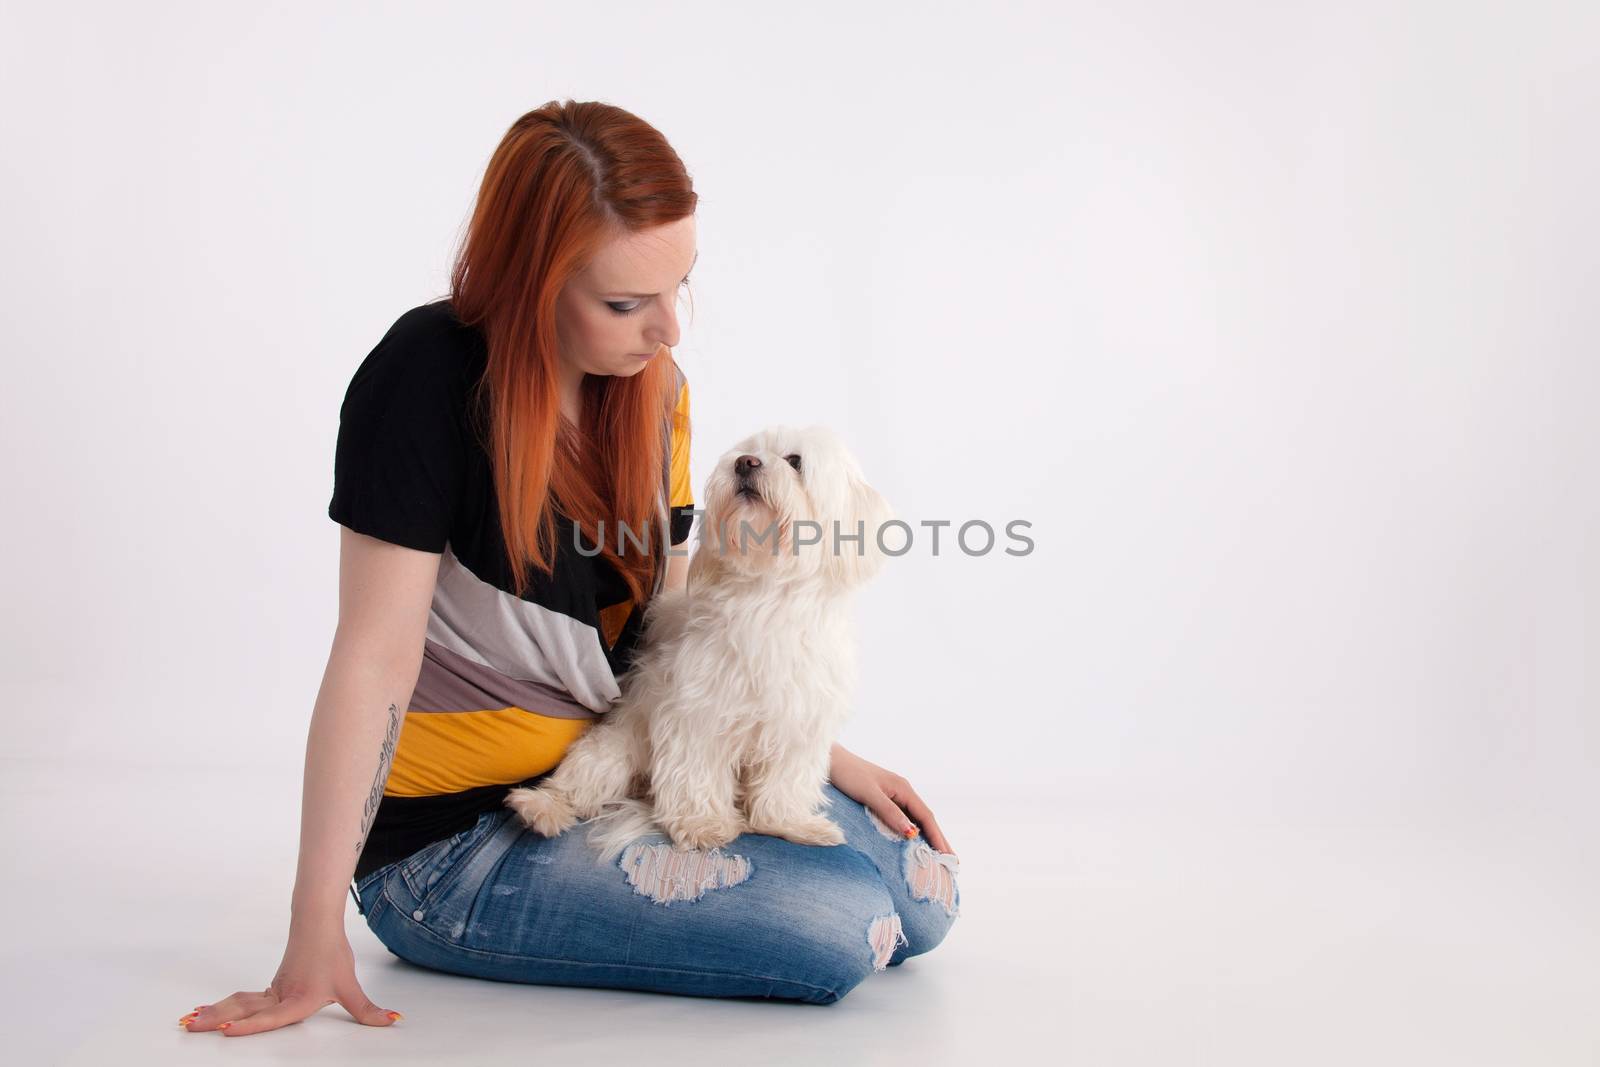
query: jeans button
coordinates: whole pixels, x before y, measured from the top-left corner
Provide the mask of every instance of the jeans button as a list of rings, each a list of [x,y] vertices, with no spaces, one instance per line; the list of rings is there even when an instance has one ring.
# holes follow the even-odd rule
[[[412,917],[414,920],[421,921],[424,917],[424,912],[419,909],[412,912]]]

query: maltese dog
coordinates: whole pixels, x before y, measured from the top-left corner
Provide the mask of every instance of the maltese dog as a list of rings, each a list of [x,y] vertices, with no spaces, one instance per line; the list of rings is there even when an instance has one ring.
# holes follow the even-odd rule
[[[886,501],[864,478],[857,462],[828,428],[778,426],[749,436],[720,457],[706,486],[704,520],[689,570],[687,591],[661,591],[647,605],[641,644],[615,704],[572,745],[538,788],[513,788],[504,801],[526,825],[550,838],[587,819],[590,843],[607,859],[658,825],[679,849],[716,848],[749,831],[812,846],[844,843],[840,829],[820,811],[833,742],[847,717],[855,670],[849,594],[878,571],[884,559],[878,529],[894,517]]]

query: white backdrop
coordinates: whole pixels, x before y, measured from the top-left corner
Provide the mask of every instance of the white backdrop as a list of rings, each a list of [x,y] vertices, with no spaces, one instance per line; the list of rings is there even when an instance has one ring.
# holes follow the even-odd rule
[[[1564,991],[1592,999],[1600,755],[1597,289],[1597,8],[1584,4],[1146,3],[997,5],[547,5],[160,5],[9,8],[0,38],[6,451],[9,573],[3,687],[9,755],[86,783],[104,766],[234,769],[295,778],[271,832],[287,890],[304,734],[336,619],[337,526],[326,516],[339,403],[353,369],[401,312],[445,293],[448,265],[489,152],[516,116],[552,98],[606,99],[657,125],[685,160],[700,195],[698,258],[678,356],[694,384],[694,484],[734,439],[772,421],[823,421],[839,429],[904,518],[1031,522],[1032,555],[931,553],[925,533],[860,599],[864,675],[847,745],[909,777],[933,803],[959,852],[1023,814],[1047,827],[1083,811],[1170,812],[1206,825],[1361,816],[1528,871],[1571,953]],[[1081,874],[1070,841],[1033,838],[1036,883],[1066,891]]]

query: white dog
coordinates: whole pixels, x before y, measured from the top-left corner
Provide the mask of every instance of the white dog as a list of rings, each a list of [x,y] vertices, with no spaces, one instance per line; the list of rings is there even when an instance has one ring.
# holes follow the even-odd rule
[[[894,515],[835,435],[824,427],[779,426],[748,437],[720,457],[706,487],[703,528],[690,564],[687,591],[659,592],[647,607],[640,647],[612,708],[570,747],[559,764],[537,788],[513,788],[504,801],[524,823],[545,836],[557,836],[580,820],[591,820],[588,839],[607,860],[639,836],[659,828],[681,849],[717,847],[746,832],[774,835],[802,844],[833,845],[845,841],[840,829],[820,811],[833,741],[848,715],[855,668],[849,594],[877,571],[884,560],[878,529]]]

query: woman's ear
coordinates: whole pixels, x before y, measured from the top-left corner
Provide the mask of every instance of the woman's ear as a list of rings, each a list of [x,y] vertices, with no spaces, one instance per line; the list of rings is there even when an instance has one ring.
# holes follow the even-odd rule
[[[880,545],[880,528],[894,518],[893,510],[879,491],[858,476],[850,475],[845,516],[840,516],[838,529],[824,531],[825,570],[834,581],[843,587],[853,587],[866,581],[876,574],[886,557]]]

